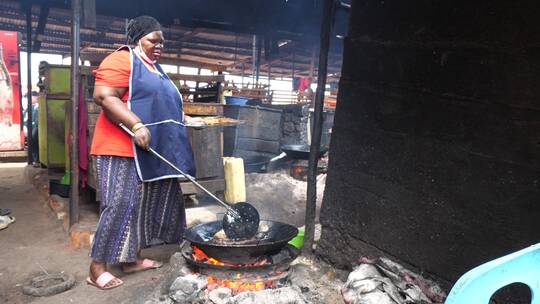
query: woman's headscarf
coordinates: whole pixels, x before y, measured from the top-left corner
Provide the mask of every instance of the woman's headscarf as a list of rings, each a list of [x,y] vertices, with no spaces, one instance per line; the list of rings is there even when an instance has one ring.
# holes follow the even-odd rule
[[[159,22],[154,18],[150,16],[140,16],[130,20],[127,26],[127,40],[128,44],[136,44],[141,38],[150,33],[156,31],[161,31],[161,26]]]

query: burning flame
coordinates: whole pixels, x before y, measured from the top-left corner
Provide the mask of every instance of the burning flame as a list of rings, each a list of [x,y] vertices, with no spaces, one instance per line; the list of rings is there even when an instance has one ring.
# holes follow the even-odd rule
[[[237,294],[241,292],[252,291],[260,291],[264,289],[273,285],[273,281],[266,281],[268,282],[261,281],[249,282],[245,282],[230,280],[222,280],[208,275],[208,282],[207,289],[211,290],[215,289],[221,286],[226,287],[232,290],[233,294]],[[237,279],[242,279],[241,274],[237,274]]]
[[[292,169],[293,173],[299,175],[303,173],[304,172],[305,172],[304,168],[303,168],[300,166],[293,166]]]
[[[252,263],[240,264],[225,263],[209,256],[196,246],[192,246],[193,252],[192,256],[195,261],[204,262],[205,262],[216,265],[225,266],[241,267],[242,266],[262,266],[268,263],[268,259],[265,258],[258,261]]]
[[[265,282],[261,275],[249,280],[252,282],[242,282],[243,277],[241,273],[237,273],[235,277],[236,280],[224,280],[208,275],[208,283],[206,287],[209,291],[221,287],[226,287],[232,290],[233,294],[237,294],[241,292],[252,291],[259,291],[272,286],[274,281],[270,280]],[[269,262],[267,259],[263,259],[254,263],[244,264],[233,264],[225,263],[210,257],[203,252],[202,250],[195,246],[192,246],[193,252],[192,256],[196,261],[205,262],[216,265],[225,266],[234,266],[238,267],[243,266],[261,266]]]
[[[192,257],[197,261],[202,261],[202,262],[206,261],[211,264],[223,266],[227,265],[226,264],[220,261],[213,258],[209,257],[201,250],[197,247],[196,246],[192,246],[193,252]]]

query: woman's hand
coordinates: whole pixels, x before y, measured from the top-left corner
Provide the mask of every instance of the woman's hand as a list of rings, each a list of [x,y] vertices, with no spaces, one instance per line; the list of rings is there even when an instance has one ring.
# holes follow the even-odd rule
[[[145,150],[148,150],[149,148],[150,141],[151,137],[150,131],[145,127],[140,127],[142,128],[137,129],[134,134],[134,140],[136,145]]]

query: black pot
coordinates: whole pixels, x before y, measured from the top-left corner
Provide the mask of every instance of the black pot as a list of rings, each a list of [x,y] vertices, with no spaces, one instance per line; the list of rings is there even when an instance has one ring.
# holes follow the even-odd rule
[[[265,156],[254,156],[244,159],[244,169],[246,173],[259,173],[266,172],[266,167],[270,160],[271,159]]]
[[[309,158],[310,146],[306,145],[283,145],[282,144],[281,149],[288,157],[295,159],[299,159],[308,160]],[[319,151],[318,158],[322,157],[328,150],[326,147],[321,147]]]
[[[184,238],[200,249],[210,257],[219,260],[223,262],[237,264],[253,262],[257,261],[261,256],[274,254],[280,251],[293,238],[298,234],[298,229],[291,225],[274,221],[263,221],[259,224],[268,226],[268,232],[257,234],[252,240],[248,241],[236,242],[231,240],[225,241],[222,240],[218,241],[213,239],[214,235],[222,228],[222,221],[216,221],[200,224],[187,229],[184,235]]]
[[[53,180],[49,180],[49,194],[53,195],[54,194],[58,195],[62,197],[67,198],[70,196],[70,185],[65,185],[60,183],[60,180],[52,179]]]

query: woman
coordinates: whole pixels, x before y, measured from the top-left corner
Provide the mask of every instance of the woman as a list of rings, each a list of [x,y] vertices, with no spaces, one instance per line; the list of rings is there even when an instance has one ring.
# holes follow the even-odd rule
[[[141,16],[130,21],[127,30],[127,38],[132,47],[123,47],[109,55],[94,72],[95,77],[94,100],[102,109],[96,125],[90,153],[96,156],[97,171],[101,203],[101,213],[90,254],[92,258],[88,283],[102,289],[115,288],[123,283],[120,279],[107,272],[107,264],[120,264],[123,271],[128,273],[161,267],[162,263],[140,257],[140,250],[150,245],[155,240],[173,243],[180,241],[185,227],[185,213],[183,199],[178,180],[179,174],[147,151],[151,147],[185,172],[194,175],[194,161],[184,122],[189,117],[183,115],[181,96],[174,85],[156,62],[161,55],[164,40],[160,25],[153,17]],[[134,133],[133,139],[122,129],[122,125]]]

